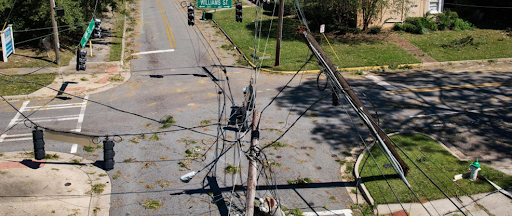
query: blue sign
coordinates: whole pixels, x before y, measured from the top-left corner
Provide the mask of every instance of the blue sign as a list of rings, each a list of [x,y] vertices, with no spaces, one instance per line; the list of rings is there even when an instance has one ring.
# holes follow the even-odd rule
[[[3,61],[6,62],[7,62],[7,57],[13,53],[15,53],[14,44],[12,34],[12,24],[10,24],[1,34],[2,49],[3,55]]]

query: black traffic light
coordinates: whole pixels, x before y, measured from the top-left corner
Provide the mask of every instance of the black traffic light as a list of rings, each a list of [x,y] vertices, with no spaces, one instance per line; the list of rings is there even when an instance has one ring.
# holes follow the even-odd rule
[[[45,152],[44,145],[45,145],[43,137],[44,137],[43,132],[43,131],[37,128],[32,131],[33,136],[34,154],[36,160],[41,160],[45,158]]]
[[[95,24],[94,31],[93,33],[94,37],[101,38],[101,20],[96,18],[94,20]]]
[[[114,147],[115,145],[113,141],[111,140],[105,140],[103,141],[104,155],[104,170],[108,171],[113,169],[114,167],[115,162],[114,159],[115,154]]]
[[[77,50],[77,60],[76,69],[77,71],[82,70],[86,70],[86,67],[85,62],[86,64],[86,59],[87,51],[79,48]]]
[[[242,22],[242,2],[237,2],[235,3],[236,13],[236,22]]]
[[[193,26],[195,24],[194,11],[194,6],[191,6],[191,5],[187,7],[188,21],[188,25],[191,26],[189,25]]]

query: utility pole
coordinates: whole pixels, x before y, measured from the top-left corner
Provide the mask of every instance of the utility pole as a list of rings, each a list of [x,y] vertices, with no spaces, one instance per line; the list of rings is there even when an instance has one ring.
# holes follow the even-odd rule
[[[387,148],[397,161],[402,169],[405,176],[402,176],[401,172],[393,160],[393,165],[406,184],[409,184],[405,178],[407,175],[409,168],[407,164],[403,161],[394,148],[391,142],[385,134],[376,123],[368,111],[357,97],[352,89],[342,75],[336,69],[321,47],[305,26],[299,26],[297,30],[308,46],[318,59],[329,74],[328,75],[333,81],[333,85],[337,92],[342,92],[349,99],[349,103],[368,128],[370,132],[385,149]]]
[[[52,21],[53,30],[54,44],[54,49],[56,57],[56,64],[59,65],[60,63],[59,44],[58,30],[57,23],[55,19],[54,0],[50,0],[51,17]]]
[[[246,212],[245,216],[254,216],[254,205],[256,188],[257,178],[257,164],[255,158],[256,158],[256,154],[259,150],[259,127],[258,129],[260,115],[259,111],[253,108],[253,118],[251,138],[250,154],[249,159],[248,182],[247,188],[246,207]]]
[[[280,0],[278,19],[277,35],[276,52],[275,62],[275,66],[279,66],[280,64],[281,43],[282,39],[282,28],[283,24],[284,8],[284,1],[286,0]]]

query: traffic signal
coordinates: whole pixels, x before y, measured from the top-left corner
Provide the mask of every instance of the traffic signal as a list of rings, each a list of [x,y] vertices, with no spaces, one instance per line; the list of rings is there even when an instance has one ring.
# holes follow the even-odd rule
[[[44,138],[43,131],[37,128],[32,131],[33,136],[34,154],[36,160],[41,160],[45,158],[45,156],[44,141],[43,136]]]
[[[76,69],[77,71],[82,70],[86,70],[86,64],[85,66],[86,60],[87,51],[79,48],[77,50],[77,60]]]
[[[95,24],[94,31],[93,33],[94,37],[101,38],[101,20],[96,18],[94,20]]]
[[[237,2],[235,3],[236,13],[236,22],[242,22],[242,2]]]
[[[194,12],[194,6],[191,6],[191,5],[187,7],[188,15],[188,23],[189,27],[191,25],[192,27],[195,23]]]
[[[108,171],[113,169],[114,168],[115,160],[114,162],[115,151],[113,150],[114,146],[115,145],[113,141],[107,139],[103,141],[104,155],[104,170]]]

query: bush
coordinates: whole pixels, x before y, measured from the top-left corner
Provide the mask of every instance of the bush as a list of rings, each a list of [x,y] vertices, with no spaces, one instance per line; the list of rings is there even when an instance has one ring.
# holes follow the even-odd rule
[[[408,17],[403,24],[396,23],[394,27],[394,31],[403,31],[416,34],[424,34],[429,31],[446,30],[469,30],[473,29],[473,25],[470,23],[459,18],[457,12],[445,11],[447,12],[437,14],[432,17],[428,12],[424,17]]]
[[[381,27],[374,27],[370,28],[369,34],[379,34],[381,31]]]
[[[337,35],[338,34],[342,35],[350,33],[354,34],[358,34],[362,32],[362,30],[356,27],[357,28],[346,27],[348,26],[341,26],[343,27],[339,27],[338,31]]]
[[[453,30],[459,31],[457,30],[472,30],[473,28],[472,24],[459,18],[458,18],[454,21],[453,26]]]

